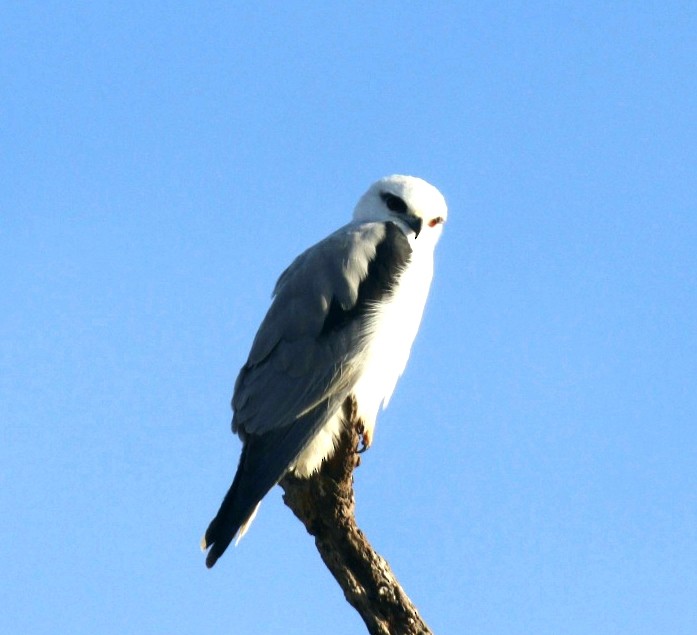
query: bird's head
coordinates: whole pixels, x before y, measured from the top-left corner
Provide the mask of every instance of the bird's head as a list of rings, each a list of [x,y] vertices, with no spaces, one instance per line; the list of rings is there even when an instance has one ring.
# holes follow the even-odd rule
[[[399,226],[415,247],[427,243],[433,246],[439,239],[443,225],[447,218],[447,206],[444,198],[437,188],[420,178],[401,175],[394,175],[385,177],[374,183],[360,199],[354,211],[354,221],[391,221]]]

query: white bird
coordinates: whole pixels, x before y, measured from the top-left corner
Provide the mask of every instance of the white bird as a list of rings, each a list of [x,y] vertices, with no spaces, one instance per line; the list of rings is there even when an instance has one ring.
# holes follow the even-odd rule
[[[363,428],[363,446],[371,445],[378,410],[387,404],[404,369],[421,320],[433,273],[433,253],[448,213],[443,195],[433,186],[417,177],[392,175],[375,182],[359,200],[351,222],[300,254],[278,279],[272,303],[254,339],[250,354],[236,381],[232,403],[233,413],[232,430],[240,436],[243,446],[237,472],[215,518],[211,522],[200,545],[207,551],[206,566],[212,567],[238,533],[238,541],[250,525],[262,497],[289,472],[300,478],[308,478],[333,454],[343,426],[342,405],[348,397],[354,398]]]

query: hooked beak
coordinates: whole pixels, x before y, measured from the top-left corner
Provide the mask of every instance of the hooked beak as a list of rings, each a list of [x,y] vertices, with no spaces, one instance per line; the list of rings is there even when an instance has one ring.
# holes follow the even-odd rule
[[[415,238],[418,238],[422,228],[423,222],[421,218],[411,215],[407,215],[404,219],[407,225],[413,230],[415,234]]]

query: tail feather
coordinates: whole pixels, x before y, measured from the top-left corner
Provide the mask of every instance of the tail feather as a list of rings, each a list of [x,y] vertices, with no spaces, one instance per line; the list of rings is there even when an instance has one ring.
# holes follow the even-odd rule
[[[241,529],[246,530],[254,516],[259,503],[265,492],[259,496],[243,490],[247,488],[241,487],[244,477],[243,461],[241,461],[237,472],[230,488],[225,496],[215,517],[209,525],[201,542],[201,546],[204,551],[208,550],[206,557],[206,567],[211,568],[225,551],[236,535]]]
[[[209,525],[201,542],[202,550],[207,550],[206,565],[210,569],[222,555],[238,533],[240,537],[245,533],[254,517],[258,506],[262,499],[284,474],[289,461],[267,461],[267,437],[249,437],[244,445],[237,470],[231,486],[226,494],[216,515]]]
[[[207,550],[206,565],[210,569],[222,555],[238,533],[240,538],[247,529],[253,518],[260,501],[283,476],[319,428],[324,424],[334,411],[334,401],[327,401],[302,417],[289,426],[272,430],[261,435],[247,434],[235,477],[215,517],[211,522],[201,542],[202,550]]]

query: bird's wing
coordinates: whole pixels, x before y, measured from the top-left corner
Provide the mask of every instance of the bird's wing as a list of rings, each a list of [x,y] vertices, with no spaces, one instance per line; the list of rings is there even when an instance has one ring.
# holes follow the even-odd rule
[[[345,396],[355,382],[356,362],[360,359],[366,323],[371,309],[391,288],[398,274],[407,263],[411,250],[404,234],[392,223],[352,223],[342,228],[300,255],[280,277],[275,290],[273,302],[257,333],[247,362],[239,374],[232,403],[234,411],[233,428],[243,435],[260,435],[292,425],[306,413],[337,396]]]

